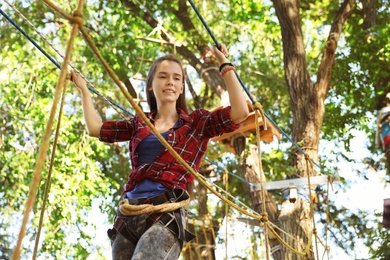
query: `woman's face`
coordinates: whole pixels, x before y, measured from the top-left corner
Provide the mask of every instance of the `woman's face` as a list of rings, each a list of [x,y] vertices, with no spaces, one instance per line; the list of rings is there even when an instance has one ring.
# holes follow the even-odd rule
[[[179,64],[173,61],[163,60],[157,67],[156,72],[154,76],[152,86],[152,90],[156,99],[157,105],[159,107],[166,104],[171,103],[175,104],[180,95],[183,91],[183,79],[182,70]]]

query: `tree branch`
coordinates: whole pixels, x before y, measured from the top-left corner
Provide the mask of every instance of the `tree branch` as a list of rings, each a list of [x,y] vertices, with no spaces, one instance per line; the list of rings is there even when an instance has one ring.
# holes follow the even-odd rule
[[[325,98],[330,86],[330,82],[333,69],[334,65],[335,54],[340,36],[342,32],[342,28],[346,21],[350,16],[352,11],[352,7],[356,0],[345,0],[341,6],[332,24],[326,44],[323,52],[323,56],[318,70],[317,79],[316,85],[318,86],[318,90],[321,94],[322,100]]]

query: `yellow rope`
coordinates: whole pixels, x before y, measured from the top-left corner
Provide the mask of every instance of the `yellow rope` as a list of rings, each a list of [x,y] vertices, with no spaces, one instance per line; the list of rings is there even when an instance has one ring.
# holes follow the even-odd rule
[[[66,54],[61,71],[58,83],[55,90],[53,102],[48,122],[41,142],[40,149],[35,167],[26,205],[22,223],[16,246],[13,253],[12,258],[14,260],[20,259],[21,249],[22,241],[25,235],[28,218],[34,204],[36,196],[35,192],[38,187],[48,147],[52,130],[54,119],[56,113],[57,105],[59,101],[63,87],[67,72],[67,69],[74,43],[74,38],[76,37],[78,29],[78,25],[79,24],[75,23],[69,39]],[[80,0],[79,3],[78,9],[82,13],[83,0]]]
[[[327,252],[328,260],[329,258],[329,254],[328,241],[328,237],[329,219],[329,188],[330,184],[328,180],[327,186],[327,190],[326,205],[326,218],[325,235],[325,242],[324,249],[325,247],[325,252]],[[331,179],[330,177],[327,179]]]
[[[314,202],[314,198],[312,195],[312,189],[310,179],[311,175],[310,172],[310,168],[309,166],[311,165],[313,170],[312,160],[310,160],[310,158],[308,154],[307,153],[305,157],[307,169],[306,170],[307,174],[309,191],[310,207],[310,217],[312,218],[313,226],[313,231],[315,234],[315,238],[316,244],[315,242],[316,255],[316,259],[319,259],[318,248],[317,238],[316,233],[316,226],[314,218],[314,206],[315,208]]]
[[[262,214],[261,214],[264,221],[268,221],[268,215],[266,209],[266,192],[264,188],[265,176],[263,171],[261,153],[261,136],[259,120],[259,113],[262,117],[264,130],[265,129],[267,129],[267,125],[265,119],[264,112],[263,112],[261,104],[259,102],[255,102],[257,103],[253,104],[253,109],[255,113],[256,136],[257,146],[258,159],[259,171],[259,176],[261,188],[262,204]],[[265,239],[266,259],[268,260],[270,256],[269,247],[268,231],[265,225],[263,228],[264,229]]]
[[[225,204],[225,215],[226,219],[225,232],[225,238],[226,236],[225,243],[225,256],[227,260],[228,258],[228,225],[229,205],[227,204]],[[228,173],[227,169],[224,170],[224,174],[225,188],[226,192],[228,192]]]
[[[266,225],[271,229],[269,229],[282,244],[287,248],[296,254],[304,256],[308,255],[312,243],[312,239],[311,238],[313,233],[313,229],[310,233],[308,237],[308,242],[305,249],[303,251],[299,251],[295,249],[290,245],[284,241],[274,229],[271,225],[271,222],[267,221],[269,222],[265,222],[265,226]]]
[[[156,205],[151,204],[147,204],[133,205],[129,203],[128,199],[125,199],[120,202],[119,209],[122,214],[127,215],[138,215],[147,213],[152,212],[162,213],[163,212],[173,211],[179,208],[186,206],[190,201],[190,199],[185,200],[178,202],[167,203]]]
[[[56,147],[57,147],[59,132],[60,132],[61,118],[65,100],[66,87],[70,78],[70,74],[68,73],[63,89],[61,102],[55,134],[52,151],[51,154],[49,170],[45,186],[45,189],[43,198],[43,202],[40,215],[37,234],[36,236],[34,250],[32,259],[36,259],[40,237],[42,225],[43,223],[44,214],[46,207],[46,205],[50,188],[52,171],[54,163]]]

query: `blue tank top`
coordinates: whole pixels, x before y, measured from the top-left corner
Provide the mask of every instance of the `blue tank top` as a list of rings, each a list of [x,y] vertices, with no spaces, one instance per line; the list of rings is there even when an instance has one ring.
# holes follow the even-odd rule
[[[152,133],[140,142],[137,148],[139,165],[146,164],[150,164],[154,161],[156,157],[164,148],[164,147],[155,135]],[[127,192],[124,198],[146,198],[155,196],[164,192],[168,189],[160,183],[153,181],[149,179],[146,179],[136,185],[133,190]],[[168,131],[161,134],[166,141],[168,137]]]

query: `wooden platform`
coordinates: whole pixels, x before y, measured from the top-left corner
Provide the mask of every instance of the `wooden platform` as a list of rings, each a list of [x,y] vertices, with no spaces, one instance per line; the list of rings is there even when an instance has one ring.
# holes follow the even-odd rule
[[[215,137],[211,140],[216,142],[220,142],[228,146],[234,150],[232,144],[232,140],[239,135],[243,135],[243,136],[247,137],[251,134],[257,135],[256,134],[255,112],[253,110],[252,105],[248,100],[248,105],[250,114],[246,120],[240,124],[240,128],[232,132],[223,134],[223,135]],[[275,140],[280,140],[280,133],[274,124],[266,120],[267,130],[264,130],[264,123],[260,115],[258,120],[260,127],[260,138],[267,143],[269,143]],[[212,109],[215,110],[222,109],[222,106]]]

